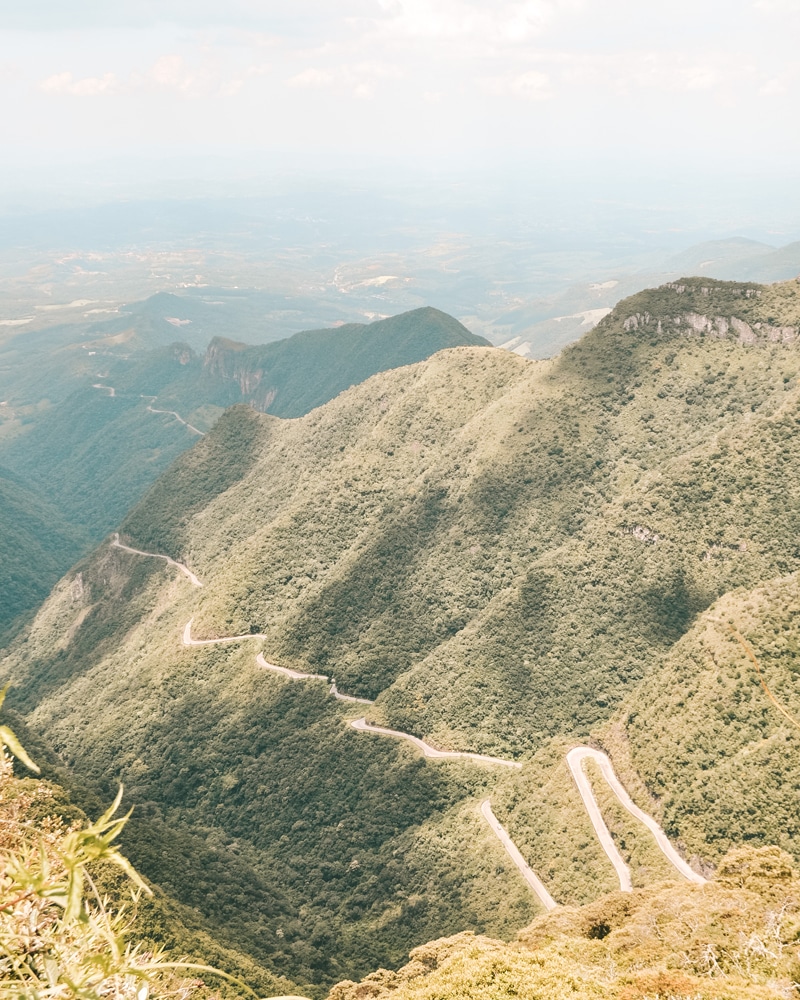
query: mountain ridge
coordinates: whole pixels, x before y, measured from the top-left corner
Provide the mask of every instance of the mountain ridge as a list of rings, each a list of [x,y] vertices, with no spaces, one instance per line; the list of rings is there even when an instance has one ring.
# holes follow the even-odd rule
[[[227,359],[234,349],[219,342],[201,358],[182,341],[136,353],[129,341],[113,346],[104,341],[55,348],[53,331],[42,335],[41,353],[34,352],[27,374],[17,374],[17,387],[0,416],[20,413],[18,433],[0,438],[0,462],[7,463],[31,494],[30,505],[49,509],[49,521],[62,524],[62,535],[81,539],[80,544],[58,544],[66,555],[51,564],[19,523],[18,532],[49,587],[80,553],[114,527],[160,473],[218,419],[226,406],[242,403],[298,416],[379,370],[419,361],[444,346],[462,342],[488,344],[450,317],[433,308],[423,308],[371,324],[304,332],[286,340],[258,347],[241,346],[255,387],[261,385],[261,394],[242,392],[237,380],[227,376],[221,350]],[[3,602],[10,615],[0,617],[0,628],[35,604],[44,592],[19,581],[28,598]],[[165,302],[177,300],[171,295],[152,306],[158,314]],[[39,399],[46,386],[53,399]]]

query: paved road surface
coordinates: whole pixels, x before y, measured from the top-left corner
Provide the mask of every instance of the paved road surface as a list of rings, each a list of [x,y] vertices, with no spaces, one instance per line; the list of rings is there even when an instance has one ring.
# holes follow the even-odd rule
[[[261,634],[250,633],[236,636],[202,640],[192,639],[191,634],[192,618],[187,623],[184,629],[182,640],[184,646],[200,646],[218,644],[226,644],[240,641],[248,639],[262,639],[267,638]]]
[[[202,587],[203,585],[196,575],[183,564],[178,562],[167,556],[135,549],[120,542],[118,533],[115,533],[114,538],[111,545],[125,551],[146,557],[162,559],[172,566],[176,568],[189,579],[193,586]]]
[[[329,692],[334,698],[347,702],[365,704],[374,704],[373,700],[347,695],[339,692],[335,681],[332,681]]]
[[[276,672],[293,680],[320,680],[327,683],[329,678],[325,675],[305,673],[283,667],[267,662],[261,652],[256,656],[256,662],[261,667]]]
[[[481,812],[527,883],[538,897],[547,910],[553,910],[558,905],[535,873],[528,865],[504,828],[496,818],[491,808],[490,802],[487,798],[481,805]]]
[[[518,762],[508,760],[470,752],[459,752],[439,750],[417,737],[406,733],[368,724],[364,717],[355,721],[351,722],[351,726],[358,731],[382,735],[411,742],[421,750],[425,757],[441,759],[472,759],[482,762],[520,769],[522,765]]]
[[[185,420],[175,411],[165,410],[155,408],[151,405],[158,397],[143,396],[142,398],[148,398],[152,402],[145,408],[152,413],[170,415],[194,433],[200,436],[205,436],[205,432],[203,432]]]
[[[575,747],[567,755],[567,762],[582,798],[598,839],[617,873],[622,891],[632,891],[630,871],[617,849],[602,816],[590,784],[583,768],[583,761],[593,759],[598,765],[605,780],[618,800],[629,813],[651,831],[658,846],[669,861],[686,879],[697,884],[705,884],[706,880],[694,871],[677,852],[659,825],[633,802],[614,772],[610,759],[601,751],[585,747]]]

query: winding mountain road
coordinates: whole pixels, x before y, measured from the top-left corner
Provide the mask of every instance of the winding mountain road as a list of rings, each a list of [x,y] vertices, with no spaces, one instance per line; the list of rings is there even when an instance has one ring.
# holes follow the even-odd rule
[[[338,691],[338,690],[335,680],[332,680],[329,692],[333,697],[339,700],[352,703],[365,704],[373,705],[375,701],[368,699],[344,694]]]
[[[119,533],[115,533],[113,541],[111,543],[112,546],[134,554],[150,558],[155,558],[163,560],[180,571],[190,582],[194,587],[202,587],[203,585],[196,575],[183,564],[176,561],[170,557],[160,554],[148,552],[131,547],[120,542]]]
[[[257,666],[280,674],[292,680],[319,680],[330,684],[329,693],[332,697],[342,701],[367,704],[375,704],[372,700],[357,697],[344,694],[338,691],[335,681],[326,675],[306,673],[283,667],[270,663],[266,660],[261,652],[256,657]]]
[[[578,746],[567,752],[566,760],[598,840],[615,870],[623,892],[632,892],[632,882],[630,869],[618,850],[603,817],[583,765],[589,758],[598,765],[602,776],[621,805],[651,832],[658,846],[666,858],[683,877],[696,884],[705,884],[706,880],[692,869],[673,846],[664,832],[652,817],[636,806],[619,780],[607,755],[593,748]],[[517,769],[522,767],[521,762],[470,752],[444,751],[411,734],[370,724],[363,717],[349,723],[357,731],[405,741],[414,745],[428,759],[467,759]],[[558,905],[523,857],[505,829],[496,818],[487,799],[481,804],[481,813],[527,883],[546,909],[551,910]],[[261,652],[255,660],[259,667],[275,672],[291,680],[320,680],[330,684],[329,694],[342,701],[373,704],[370,700],[342,694],[338,691],[335,681],[325,675],[305,673],[269,663]],[[164,555],[136,549],[120,542],[119,534],[115,533],[112,546],[140,556],[162,559],[177,569],[196,587],[203,587],[202,583],[188,567]],[[192,647],[239,642],[248,639],[265,639],[265,635],[253,633],[213,639],[198,640],[191,637],[192,617],[185,626],[182,637],[183,645]]]
[[[146,406],[147,411],[156,414],[162,414],[169,415],[188,428],[192,432],[200,436],[205,436],[205,432],[203,432],[187,421],[182,418],[176,411],[158,409],[153,407],[152,404],[158,397],[143,396],[142,398],[150,399],[151,403]]]
[[[481,806],[481,813],[530,887],[547,910],[554,910],[558,905],[535,873],[529,866],[510,837],[505,829],[496,818],[491,808],[490,800],[486,799]]]
[[[421,750],[425,757],[439,759],[470,759],[482,762],[520,769],[522,765],[518,762],[470,752],[443,751],[436,748],[419,738],[410,734],[368,724],[365,718],[361,718],[350,723],[353,728],[361,732],[366,732],[403,740],[411,743]]]
[[[305,673],[288,668],[283,667],[267,662],[262,653],[259,653],[256,658],[257,664],[261,667],[278,673],[292,680],[319,680],[327,683],[329,679],[326,675]]]
[[[621,891],[632,891],[630,870],[621,856],[605,823],[587,776],[583,768],[584,761],[591,759],[599,766],[602,776],[621,805],[636,819],[650,830],[659,848],[671,864],[687,879],[696,884],[705,884],[706,879],[694,871],[675,849],[659,825],[634,803],[617,777],[610,760],[604,752],[587,747],[576,747],[568,752],[566,759],[598,839],[618,875]]]
[[[183,646],[200,646],[222,644],[227,644],[249,639],[264,639],[267,637],[261,634],[251,633],[228,637],[198,640],[191,637],[192,618],[185,625],[182,637]]]

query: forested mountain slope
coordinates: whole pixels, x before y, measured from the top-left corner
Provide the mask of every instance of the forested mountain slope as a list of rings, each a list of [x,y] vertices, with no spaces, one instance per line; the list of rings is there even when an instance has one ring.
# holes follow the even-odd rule
[[[41,499],[14,475],[0,468],[0,610],[0,635],[17,616],[41,603],[63,571],[65,565],[72,563],[89,542],[84,533],[67,523],[54,506]]]
[[[659,776],[660,745],[634,717],[639,684],[649,703],[665,705],[684,650],[720,598],[800,569],[798,329],[800,285],[757,286],[689,279],[627,299],[583,341],[550,362],[532,362],[488,348],[457,347],[412,367],[379,374],[299,419],[286,420],[235,407],[160,479],[122,525],[123,540],[186,562],[205,585],[198,589],[162,563],[103,546],[80,567],[81,591],[75,596],[74,574],[61,582],[4,666],[17,685],[16,701],[76,770],[97,781],[124,778],[130,795],[178,830],[201,835],[297,906],[298,920],[287,927],[244,893],[239,905],[261,915],[282,948],[264,953],[264,934],[241,944],[294,979],[323,983],[398,961],[412,943],[466,928],[505,935],[536,907],[483,825],[476,804],[491,791],[498,814],[559,902],[582,902],[614,887],[613,872],[594,838],[563,760],[566,748],[595,734],[617,747],[630,787],[639,799],[663,781],[665,822],[703,866],[725,846],[765,832],[763,804],[718,838],[688,818],[701,757],[664,747],[671,774]],[[500,775],[488,765],[424,761],[410,749],[346,728],[347,711],[316,683],[293,684],[255,665],[260,650],[271,663],[335,677],[340,690],[376,700],[369,717],[445,745],[525,760],[522,772]],[[630,854],[636,885],[666,876],[658,859],[622,814],[610,823]],[[737,710],[734,683],[685,724]],[[128,849],[155,881],[170,878],[169,865],[135,843]],[[254,635],[226,646],[185,647],[180,640],[189,619],[194,638]],[[719,802],[732,787],[721,769]]]
[[[671,651],[661,667],[625,704],[604,739],[619,748],[618,757],[639,774],[668,829],[680,837],[689,852],[715,859],[736,843],[776,844],[800,858],[800,829],[797,806],[797,785],[800,768],[800,716],[798,620],[800,616],[800,582],[795,571],[751,589],[739,588],[719,599]],[[736,636],[743,636],[759,662],[757,668]]]
[[[251,346],[218,339],[209,344],[203,363],[210,381],[235,383],[240,394],[230,402],[248,401],[259,410],[283,417],[297,417],[335,397],[342,391],[380,371],[396,368],[423,360],[438,350],[459,346],[488,346],[487,340],[470,333],[458,320],[429,306],[366,325],[353,323],[330,329],[304,331],[284,340],[261,346]]]
[[[148,349],[168,329],[177,332],[161,315],[181,311],[176,296],[156,296],[134,313],[130,330],[122,317],[82,332],[106,335],[80,343],[71,342],[69,327],[16,337],[0,348],[0,460],[36,494],[31,510],[52,507],[47,538],[61,525],[84,545],[45,544],[47,567],[31,533],[15,529],[15,560],[23,564],[34,589],[21,579],[16,596],[3,604],[3,622],[42,599],[57,578],[87,546],[113,528],[169,464],[210,428],[226,406],[244,401],[258,408],[292,416],[304,413],[378,371],[419,361],[443,348],[461,344],[486,344],[451,317],[429,307],[370,324],[353,324],[330,330],[308,331],[259,348],[217,339],[205,354],[195,354],[187,343]]]
[[[719,593],[794,569],[797,505],[792,470],[798,459],[795,420],[797,352],[781,344],[745,347],[736,340],[685,335],[666,310],[693,310],[686,294],[666,288],[641,299],[652,308],[664,298],[663,319],[652,318],[652,333],[631,328],[636,298],[560,358],[536,365],[499,352],[478,350],[443,354],[399,377],[383,375],[297,423],[254,423],[244,412],[228,417],[243,429],[223,432],[251,451],[245,478],[210,502],[201,519],[188,520],[181,496],[201,486],[200,505],[211,499],[208,473],[220,466],[204,441],[162,481],[123,526],[139,544],[180,556],[216,581],[199,599],[194,622],[199,635],[264,631],[271,651],[293,666],[335,673],[350,690],[371,697],[394,685],[381,700],[387,720],[457,745],[488,751],[532,749],[547,734],[586,729],[607,715],[653,653],[668,648]],[[796,308],[794,285],[782,291],[787,311]],[[571,667],[578,659],[585,663],[578,681]],[[223,550],[213,524],[225,527]],[[224,550],[225,573],[215,569]],[[672,330],[657,333],[668,317]]]
[[[205,355],[196,355],[186,343],[135,351],[128,341],[116,338],[42,351],[26,377],[23,358],[16,362],[17,382],[6,387],[12,406],[23,410],[47,396],[47,404],[14,433],[0,440],[2,460],[59,506],[68,521],[81,525],[96,539],[116,524],[172,460],[212,426],[224,408],[240,401],[285,416],[300,415],[377,372],[423,360],[440,349],[463,344],[486,344],[450,316],[428,307],[367,325],[353,324],[330,330],[307,331],[277,343],[253,347],[231,341],[214,340]]]

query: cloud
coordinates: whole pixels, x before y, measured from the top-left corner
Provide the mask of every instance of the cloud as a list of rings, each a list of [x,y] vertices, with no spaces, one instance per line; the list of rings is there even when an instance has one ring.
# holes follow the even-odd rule
[[[62,94],[80,97],[91,97],[107,95],[115,93],[119,90],[119,83],[115,74],[109,72],[100,77],[86,77],[75,80],[71,72],[62,72],[53,75],[41,81],[39,87],[42,92],[53,94]]]
[[[535,70],[529,70],[525,72],[484,79],[482,88],[492,95],[504,97],[512,97],[528,101],[541,101],[550,99],[553,95],[550,77],[545,73]]]
[[[148,82],[156,87],[167,90],[173,90],[186,96],[206,96],[210,85],[217,83],[217,79],[211,80],[217,75],[207,69],[191,70],[187,65],[183,57],[177,54],[168,54],[160,57],[150,68],[144,78],[135,80],[140,86]]]
[[[40,81],[39,90],[47,94],[77,97],[92,97],[145,92],[170,91],[179,96],[189,99],[199,99],[215,97],[233,97],[243,88],[248,71],[224,74],[213,60],[202,61],[192,68],[180,54],[165,54],[155,60],[147,70],[131,72],[127,78],[121,81],[113,71],[100,76],[76,78],[69,71],[57,73]],[[262,75],[262,67],[255,67],[255,76]]]
[[[350,65],[346,64],[329,69],[310,67],[288,78],[286,82],[290,88],[328,89],[336,85],[350,89],[353,95],[361,99],[368,99],[374,97],[376,81],[399,78],[403,75],[399,68],[391,64],[373,60]]]
[[[291,87],[308,88],[329,88],[334,82],[335,77],[329,72],[311,67],[291,77],[287,80],[287,84]]]
[[[548,0],[501,0],[492,4],[470,0],[402,0],[402,2],[382,2],[384,17],[381,22],[382,35],[437,40],[460,40],[470,39],[484,44],[511,43],[522,43],[540,34],[552,19],[556,5]]]

